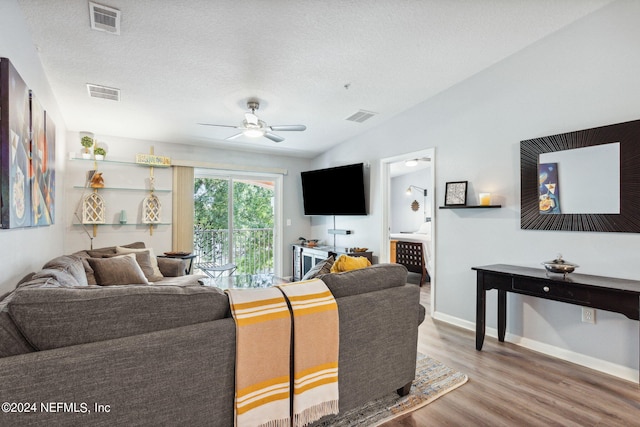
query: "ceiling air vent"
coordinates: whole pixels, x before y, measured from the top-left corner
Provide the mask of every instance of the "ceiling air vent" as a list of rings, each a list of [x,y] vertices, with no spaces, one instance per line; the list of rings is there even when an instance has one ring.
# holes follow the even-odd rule
[[[91,2],[89,1],[91,29],[97,30],[119,35],[120,33],[120,11],[116,9]]]
[[[90,97],[99,98],[117,101],[120,101],[120,90],[115,88],[111,88],[103,86],[92,84],[87,84],[88,91]]]
[[[361,123],[369,119],[377,114],[377,113],[369,111],[363,110],[359,110],[359,111],[346,118],[346,120]]]

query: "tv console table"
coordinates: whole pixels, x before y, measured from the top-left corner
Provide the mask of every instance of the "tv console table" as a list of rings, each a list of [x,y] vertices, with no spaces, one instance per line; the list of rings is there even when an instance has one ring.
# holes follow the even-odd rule
[[[486,291],[493,289],[498,290],[498,338],[500,342],[504,342],[506,323],[506,293],[511,292],[551,300],[620,313],[633,320],[640,320],[640,281],[572,273],[565,276],[559,274],[547,273],[544,268],[532,268],[501,264],[491,265],[471,268],[477,272],[476,319],[476,349],[481,351],[485,335]]]

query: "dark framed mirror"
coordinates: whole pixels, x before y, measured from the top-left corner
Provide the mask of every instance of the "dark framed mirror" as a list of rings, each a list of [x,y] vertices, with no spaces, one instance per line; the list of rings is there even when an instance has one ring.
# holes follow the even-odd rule
[[[521,141],[520,145],[521,175],[521,229],[611,232],[640,232],[640,120],[622,123]],[[542,195],[544,188],[542,181],[546,178],[539,171],[540,158],[547,153],[560,152],[604,145],[615,146],[619,153],[619,169],[615,170],[609,166],[596,167],[590,166],[582,171],[585,175],[602,176],[619,176],[619,187],[609,184],[606,189],[578,191],[568,186],[571,193],[578,193],[577,198],[592,199],[595,206],[610,194],[603,194],[609,190],[614,197],[614,207],[603,207],[602,211],[607,213],[598,213],[598,207],[588,212],[562,213],[563,177],[553,184],[551,190],[558,192],[551,196],[560,195],[558,201],[559,209],[555,209],[555,213],[542,201],[547,195]],[[558,170],[562,171],[563,165],[558,163]],[[571,158],[571,152],[565,153]],[[551,202],[551,208],[556,206]]]

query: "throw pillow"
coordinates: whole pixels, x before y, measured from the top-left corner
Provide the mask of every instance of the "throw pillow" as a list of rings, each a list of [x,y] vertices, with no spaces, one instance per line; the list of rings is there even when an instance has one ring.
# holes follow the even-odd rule
[[[334,257],[332,254],[331,256],[319,262],[306,273],[302,278],[302,280],[309,280],[314,278],[322,274],[329,274],[334,263]]]
[[[95,249],[85,251],[90,257],[99,258],[103,257],[106,254],[116,254],[116,249],[115,245],[110,247],[106,247]],[[120,246],[124,248],[141,249],[145,249],[145,242],[134,242],[129,244],[123,245]]]
[[[365,257],[351,256],[344,254],[340,255],[331,268],[330,272],[332,273],[341,272],[364,268],[371,265],[371,262]]]
[[[86,272],[80,256],[74,255],[64,255],[52,259],[45,264],[41,269],[56,269],[64,271],[72,275],[77,283],[76,285],[86,286],[88,284]]]
[[[138,284],[149,284],[136,260],[134,254],[128,254],[109,258],[91,258],[87,259],[94,272],[97,284],[103,286]]]
[[[145,251],[149,251],[150,261],[153,271],[153,275],[157,277],[162,278],[163,276],[160,270],[158,265],[156,256],[152,248],[139,249],[116,246],[116,253],[121,254],[128,254],[132,253]]]
[[[138,251],[132,253],[135,257],[135,258],[143,273],[149,282],[155,282],[159,281],[163,279],[163,275],[156,275],[152,264],[149,250]],[[122,256],[122,254],[111,254],[102,256],[102,258],[111,258],[119,256]]]

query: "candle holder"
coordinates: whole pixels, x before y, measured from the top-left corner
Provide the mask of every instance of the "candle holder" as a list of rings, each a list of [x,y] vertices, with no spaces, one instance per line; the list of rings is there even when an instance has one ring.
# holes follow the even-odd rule
[[[479,204],[482,206],[490,206],[491,204],[491,193],[479,193]]]

